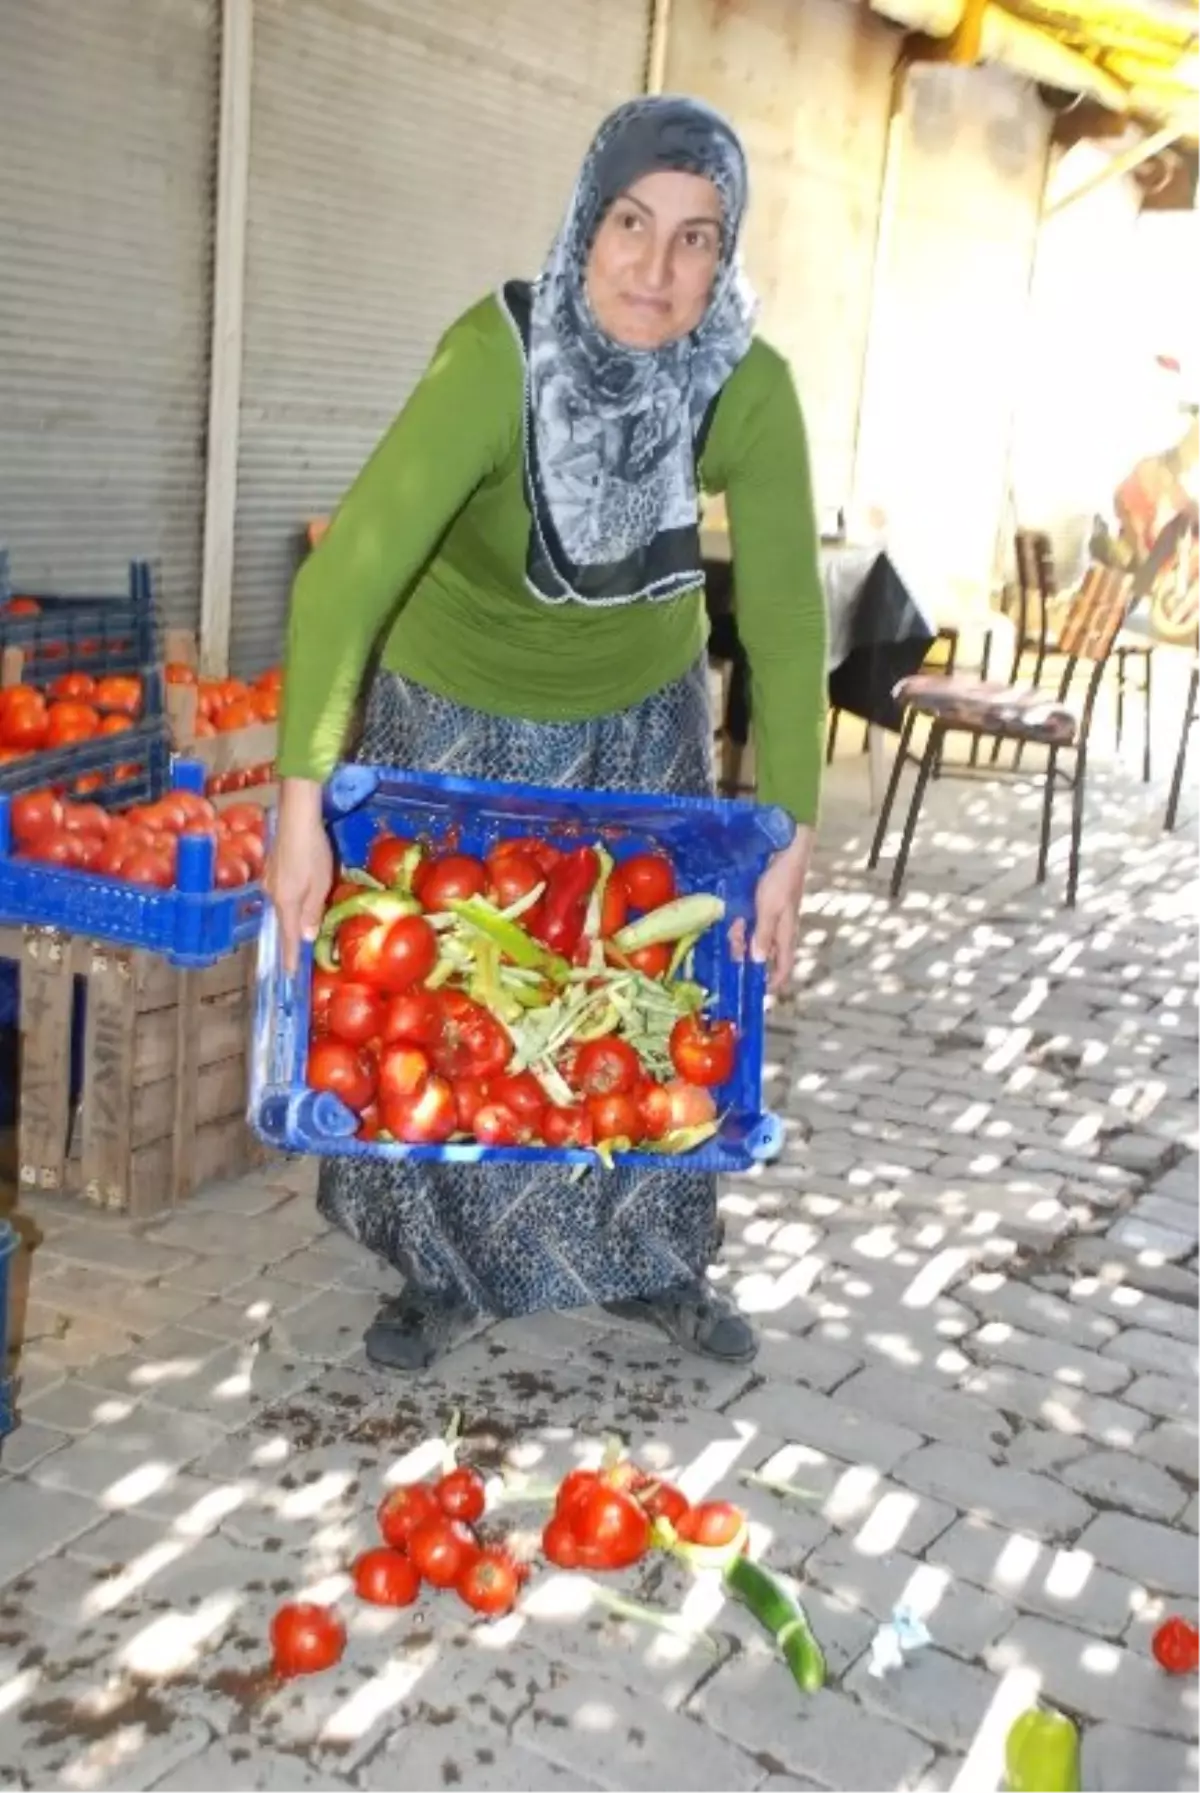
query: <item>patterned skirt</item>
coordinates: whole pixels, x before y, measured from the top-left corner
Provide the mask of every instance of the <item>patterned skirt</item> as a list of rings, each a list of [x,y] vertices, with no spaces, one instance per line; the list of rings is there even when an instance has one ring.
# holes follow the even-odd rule
[[[702,1277],[716,1246],[716,1178],[671,1168],[642,1172],[593,1170],[574,1183],[559,1166],[377,1165],[331,1158],[322,1165],[318,1202],[322,1215],[395,1268],[409,1284],[498,1317],[656,1295]],[[490,715],[453,703],[394,674],[381,674],[372,686],[358,758],[364,761],[488,779],[567,787],[708,795],[712,790],[711,727],[706,664],[702,659],[687,675],[627,711],[578,723],[538,724]]]

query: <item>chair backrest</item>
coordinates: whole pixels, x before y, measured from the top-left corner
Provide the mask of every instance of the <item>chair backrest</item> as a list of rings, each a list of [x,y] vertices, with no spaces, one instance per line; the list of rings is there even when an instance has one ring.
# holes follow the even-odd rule
[[[1071,658],[1101,664],[1107,659],[1128,613],[1133,593],[1133,579],[1127,572],[1093,563],[1088,569],[1076,595],[1072,600],[1060,637],[1060,651]]]
[[[1054,596],[1056,588],[1052,543],[1046,531],[1019,528],[1015,533],[1015,557],[1019,581],[1024,594],[1037,596],[1043,605]]]

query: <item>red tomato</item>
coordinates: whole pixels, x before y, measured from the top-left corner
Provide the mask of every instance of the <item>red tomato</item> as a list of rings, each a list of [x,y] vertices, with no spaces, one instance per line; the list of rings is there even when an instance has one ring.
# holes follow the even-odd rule
[[[607,939],[625,925],[628,916],[629,902],[625,887],[615,874],[609,878],[602,901],[599,932],[601,938]]]
[[[479,1554],[479,1546],[470,1528],[439,1513],[437,1517],[427,1519],[416,1526],[409,1539],[408,1552],[411,1561],[423,1579],[439,1589],[452,1588]]]
[[[377,1518],[381,1533],[386,1543],[398,1550],[406,1549],[413,1532],[423,1521],[436,1517],[439,1510],[430,1487],[424,1482],[399,1486],[386,1495],[377,1510]]]
[[[333,1666],[341,1659],[346,1643],[345,1629],[338,1617],[327,1607],[308,1603],[287,1604],[278,1610],[271,1623],[272,1668],[277,1675],[287,1678],[321,1672]]]
[[[560,1568],[571,1570],[581,1566],[579,1544],[570,1522],[562,1516],[556,1516],[547,1523],[542,1535],[542,1549],[548,1560]]]
[[[642,1065],[637,1053],[625,1040],[609,1037],[587,1042],[580,1047],[576,1057],[574,1071],[578,1088],[587,1096],[622,1095],[632,1092],[642,1077]]]
[[[391,887],[399,883],[405,859],[412,845],[410,841],[388,834],[380,834],[370,846],[366,861],[366,870],[383,885]]]
[[[356,1592],[360,1599],[372,1604],[388,1607],[402,1607],[410,1605],[417,1599],[420,1589],[420,1575],[409,1558],[396,1548],[373,1548],[360,1555],[353,1565],[352,1573]]]
[[[605,1568],[624,1567],[636,1562],[644,1555],[650,1544],[650,1523],[646,1513],[631,1495],[601,1481],[580,1496],[569,1510],[570,1521],[579,1544],[602,1553]]]
[[[353,1111],[360,1112],[370,1103],[375,1093],[376,1077],[375,1068],[369,1056],[361,1049],[328,1037],[318,1037],[310,1047],[305,1078],[310,1088],[329,1091],[338,1096]]]
[[[174,873],[171,861],[164,849],[149,848],[135,851],[123,860],[121,867],[121,876],[128,882],[167,888],[173,883]]]
[[[434,968],[438,956],[437,937],[427,921],[421,916],[413,915],[400,918],[388,927],[379,945],[375,981],[379,988],[391,994],[396,994],[422,982]]]
[[[359,1125],[354,1137],[364,1141],[372,1141],[378,1138],[381,1127],[381,1123],[377,1104],[371,1103],[361,1112]]]
[[[482,862],[471,856],[451,853],[422,863],[414,878],[413,891],[427,910],[433,912],[446,911],[452,901],[461,901],[483,893],[488,884],[488,873]]]
[[[718,1086],[728,1081],[735,1068],[737,1053],[737,1032],[732,1022],[725,1020],[708,1023],[700,1016],[687,1016],[676,1022],[670,1035],[669,1048],[672,1063],[681,1078],[690,1083],[706,1087]]]
[[[89,704],[73,700],[65,700],[51,704],[48,710],[45,743],[47,749],[72,744],[93,738],[101,721],[99,712]]]
[[[528,1142],[532,1130],[512,1110],[500,1103],[490,1099],[479,1106],[474,1114],[471,1131],[478,1142],[486,1146],[495,1147],[514,1146]]]
[[[486,1491],[483,1479],[477,1470],[467,1465],[461,1465],[442,1476],[434,1486],[434,1497],[440,1507],[449,1517],[473,1524],[483,1517],[486,1501]]]
[[[1178,1615],[1171,1615],[1158,1627],[1152,1637],[1151,1648],[1156,1661],[1166,1673],[1178,1675],[1190,1675],[1195,1673],[1200,1662],[1200,1635],[1196,1628]]]
[[[489,1090],[485,1079],[462,1077],[453,1080],[452,1086],[456,1109],[457,1131],[469,1133],[473,1131],[475,1117],[489,1100]]]
[[[670,1483],[651,1481],[646,1487],[635,1491],[638,1503],[651,1519],[662,1518],[678,1529],[684,1517],[689,1511],[689,1503],[683,1492]]]
[[[652,1082],[642,1084],[635,1093],[645,1137],[652,1140],[660,1139],[672,1129],[670,1096],[664,1086]]]
[[[3,613],[10,616],[36,615],[41,613],[41,606],[36,599],[24,596],[17,596],[8,601],[4,606]]]
[[[44,831],[24,851],[20,857],[34,859],[43,864],[71,867],[81,867],[85,858],[82,837],[61,829]]]
[[[122,714],[114,713],[102,714],[96,732],[99,737],[106,737],[129,731],[133,725],[132,719]]]
[[[510,1611],[516,1601],[520,1586],[519,1572],[507,1553],[497,1548],[489,1548],[479,1552],[457,1579],[456,1588],[464,1603],[473,1610],[487,1617],[496,1617]]]
[[[502,854],[489,856],[487,866],[489,895],[498,906],[506,908],[529,894],[545,880],[538,862],[518,850]]]
[[[489,1081],[489,1098],[509,1109],[518,1119],[537,1129],[547,1104],[547,1096],[541,1084],[532,1071],[527,1070],[514,1074],[503,1073]]]
[[[384,1048],[379,1059],[378,1089],[381,1106],[386,1106],[396,1100],[413,1096],[421,1089],[429,1075],[429,1059],[420,1048],[406,1043],[397,1043]],[[331,1004],[330,1026],[333,1031],[333,1008]]]
[[[746,1525],[744,1515],[737,1507],[727,1502],[715,1501],[701,1503],[690,1508],[675,1525],[678,1535],[683,1541],[707,1547],[723,1547],[733,1542]]]
[[[457,1122],[454,1098],[450,1083],[438,1076],[429,1076],[416,1094],[398,1097],[380,1106],[385,1129],[401,1142],[409,1144],[441,1144],[455,1131]]]
[[[340,986],[341,981],[337,973],[327,971],[315,966],[312,972],[310,991],[310,1021],[314,1031],[326,1031],[328,1011],[335,993]]]
[[[49,790],[38,790],[13,798],[10,811],[13,839],[20,846],[27,846],[41,834],[61,826],[63,815],[63,808],[58,798]]]
[[[553,1148],[586,1147],[593,1143],[594,1131],[591,1119],[584,1107],[564,1107],[551,1105],[547,1107],[542,1118],[541,1133],[546,1145]]]
[[[48,725],[47,709],[41,693],[26,687],[10,687],[13,694],[0,713],[0,736],[5,746],[27,751],[40,749],[45,743]]]
[[[437,993],[420,987],[413,987],[388,999],[383,1010],[380,1038],[386,1044],[403,1042],[428,1047],[435,1045],[441,1035],[443,1020],[441,1005]]]
[[[645,911],[657,908],[672,900],[678,892],[673,864],[663,855],[656,852],[634,855],[621,864],[616,875],[625,891],[630,905],[637,910]]]
[[[673,950],[672,945],[665,943],[656,943],[625,954],[628,964],[648,977],[654,979],[661,979],[669,968]]]
[[[91,803],[64,803],[62,807],[62,825],[68,832],[94,835],[103,838],[109,834],[113,825],[113,818],[100,805]]]
[[[379,1035],[382,1021],[382,1005],[377,994],[369,986],[340,980],[331,995],[326,1014],[326,1026],[329,1033],[341,1040],[355,1046],[364,1046]]]
[[[502,1072],[512,1055],[513,1047],[510,1037],[500,1022],[485,1008],[461,992],[447,991],[441,995],[442,1025],[441,1037],[433,1050],[434,1067],[442,1076],[453,1079],[464,1077],[492,1078]]]
[[[87,701],[91,699],[95,690],[95,681],[91,675],[82,671],[69,671],[58,676],[49,686],[49,695],[54,700],[68,700]]]
[[[140,679],[132,675],[108,675],[97,680],[94,695],[95,706],[99,710],[120,713],[131,717],[136,715],[141,707],[142,696]]]
[[[247,883],[251,878],[250,866],[240,852],[231,842],[219,841],[215,858],[214,881],[217,888],[234,888]]]
[[[265,866],[266,850],[264,842],[258,835],[247,832],[239,832],[227,837],[238,857],[245,865],[249,878],[256,878],[261,875]]]
[[[519,854],[531,860],[538,866],[543,877],[547,876],[558,863],[562,856],[561,851],[550,843],[530,837],[505,840],[492,849],[489,859],[494,860],[511,853]]]
[[[635,1145],[643,1136],[641,1118],[636,1100],[627,1093],[587,1097],[586,1107],[593,1126],[595,1143],[623,1138]]]
[[[335,883],[329,894],[326,905],[327,910],[331,909],[352,898],[363,894],[362,887],[350,880],[340,880]]]
[[[686,1128],[707,1124],[715,1119],[717,1111],[715,1102],[708,1090],[680,1079],[674,1079],[665,1087],[670,1107],[670,1130]]]

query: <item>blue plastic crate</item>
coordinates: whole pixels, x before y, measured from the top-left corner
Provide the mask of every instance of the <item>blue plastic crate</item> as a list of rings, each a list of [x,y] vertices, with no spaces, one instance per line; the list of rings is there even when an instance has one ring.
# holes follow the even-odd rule
[[[0,649],[19,648],[23,653],[22,680],[41,687],[67,671],[83,671],[98,677],[111,673],[137,673],[160,662],[158,625],[151,569],[146,561],[130,562],[128,593],[107,596],[50,594],[22,588],[18,595],[35,598],[40,608],[36,615],[6,615],[3,610],[13,595],[6,551],[0,549]],[[155,714],[161,715],[162,694],[159,686]]]
[[[0,922],[52,927],[158,953],[177,966],[187,969],[206,967],[257,936],[263,911],[262,886],[257,882],[227,891],[214,886],[215,845],[209,836],[181,837],[178,844],[177,886],[169,890],[148,889],[97,874],[16,859],[11,854],[10,797],[0,793]],[[175,761],[170,780],[176,788],[202,791],[205,771],[202,763]],[[118,794],[123,803],[130,787],[122,785]]]
[[[7,1373],[8,1363],[8,1323],[10,1272],[19,1242],[15,1232],[5,1221],[0,1221],[0,1440],[12,1429],[13,1419],[10,1384]]]
[[[793,837],[793,822],[782,809],[711,799],[547,789],[348,765],[337,772],[326,789],[326,808],[341,863],[361,866],[376,832],[439,838],[454,829],[464,852],[483,854],[502,837],[530,831],[569,845],[601,836],[617,862],[650,846],[661,846],[675,863],[681,892],[708,891],[725,899],[728,920],[752,920],[755,885],[769,858]],[[335,1096],[306,1088],[311,951],[294,978],[283,973],[274,914],[268,909],[260,938],[249,1119],[265,1144],[290,1151],[391,1161],[412,1160],[465,1163],[518,1162],[596,1164],[594,1152],[540,1147],[492,1148],[468,1142],[434,1146],[382,1145],[353,1138],[357,1119]],[[761,1109],[765,969],[748,961],[734,961],[725,928],[710,930],[695,950],[696,977],[714,995],[708,1013],[735,1021],[742,1039],[737,1068],[730,1084],[714,1093],[724,1118],[720,1133],[698,1150],[674,1160],[636,1151],[619,1156],[616,1162],[646,1168],[672,1162],[696,1171],[734,1172],[776,1155],[783,1138],[778,1120]]]

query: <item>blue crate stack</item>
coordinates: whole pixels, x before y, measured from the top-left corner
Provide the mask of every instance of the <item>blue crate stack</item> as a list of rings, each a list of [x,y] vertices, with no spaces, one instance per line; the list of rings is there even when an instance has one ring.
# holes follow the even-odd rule
[[[10,1382],[8,1375],[8,1321],[11,1272],[18,1244],[17,1236],[11,1226],[0,1219],[0,1440],[12,1429],[13,1413]]]

